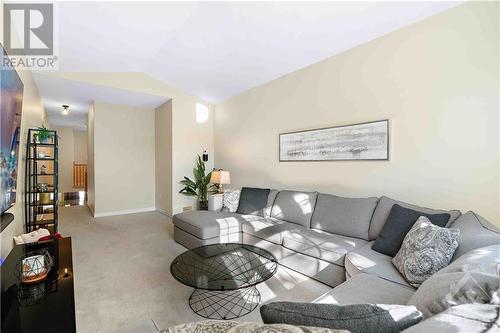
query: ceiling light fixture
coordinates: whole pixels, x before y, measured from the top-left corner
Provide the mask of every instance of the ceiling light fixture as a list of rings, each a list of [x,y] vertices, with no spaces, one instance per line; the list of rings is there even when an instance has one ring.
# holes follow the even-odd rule
[[[68,115],[69,111],[69,105],[62,105],[63,108],[62,113],[64,115]]]

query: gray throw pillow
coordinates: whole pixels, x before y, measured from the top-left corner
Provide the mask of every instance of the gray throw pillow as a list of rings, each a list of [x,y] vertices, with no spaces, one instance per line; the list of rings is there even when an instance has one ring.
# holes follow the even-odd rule
[[[411,285],[417,287],[432,275],[449,264],[458,245],[458,238],[460,230],[452,228],[445,228],[434,225],[427,217],[421,216],[415,223],[403,240],[403,243],[398,253],[392,260],[393,264]]]
[[[394,257],[399,250],[405,237],[414,224],[415,224],[419,217],[424,216],[428,218],[433,224],[443,227],[445,227],[451,217],[449,213],[430,214],[403,207],[397,204],[394,204],[380,234],[372,246],[372,249],[380,253]]]
[[[247,214],[254,215],[263,216],[264,210],[267,206],[268,198],[270,189],[253,188],[247,187],[243,187],[241,191],[239,201],[238,208],[236,213],[241,214]]]
[[[322,327],[334,329],[345,329],[352,333],[377,332],[381,333],[388,332],[399,332],[417,323],[423,318],[421,313],[413,306],[391,305],[357,304],[340,306],[342,305],[311,303],[275,302],[261,306],[260,311],[263,322],[267,324],[275,324],[279,323],[283,324],[307,326]]]

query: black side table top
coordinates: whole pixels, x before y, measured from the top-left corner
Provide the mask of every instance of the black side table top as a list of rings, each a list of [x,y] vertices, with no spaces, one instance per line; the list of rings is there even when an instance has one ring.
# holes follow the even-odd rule
[[[1,266],[1,307],[2,332],[8,333],[12,332],[21,333],[76,332],[75,309],[71,237],[45,242],[41,244],[19,245],[15,246]],[[35,284],[21,284],[15,276],[15,269],[19,258],[25,253],[46,249],[54,259],[54,265],[45,281]]]

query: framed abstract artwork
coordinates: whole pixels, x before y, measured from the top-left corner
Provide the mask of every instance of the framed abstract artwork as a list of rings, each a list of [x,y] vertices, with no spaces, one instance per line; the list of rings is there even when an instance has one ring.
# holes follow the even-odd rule
[[[292,161],[335,161],[358,160],[389,160],[389,120],[382,120],[377,121],[341,126],[317,129],[285,133],[279,135],[279,158],[281,162]]]

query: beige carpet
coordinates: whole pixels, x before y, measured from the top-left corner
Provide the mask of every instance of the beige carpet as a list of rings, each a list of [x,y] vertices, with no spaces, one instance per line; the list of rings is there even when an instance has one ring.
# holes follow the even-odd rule
[[[94,219],[86,207],[76,206],[60,208],[60,230],[62,236],[72,236],[77,325],[78,333],[97,332],[156,332],[154,322],[160,328],[203,319],[192,312],[188,304],[188,298],[193,290],[177,282],[170,274],[169,267],[172,260],[186,249],[174,241],[172,236],[173,228],[170,218],[156,212],[107,217]],[[301,301],[312,301],[331,289],[326,286],[287,269],[280,267],[275,276],[257,287],[261,293],[263,303],[278,300]],[[260,321],[259,312],[257,308],[250,314],[239,319],[243,321]]]

